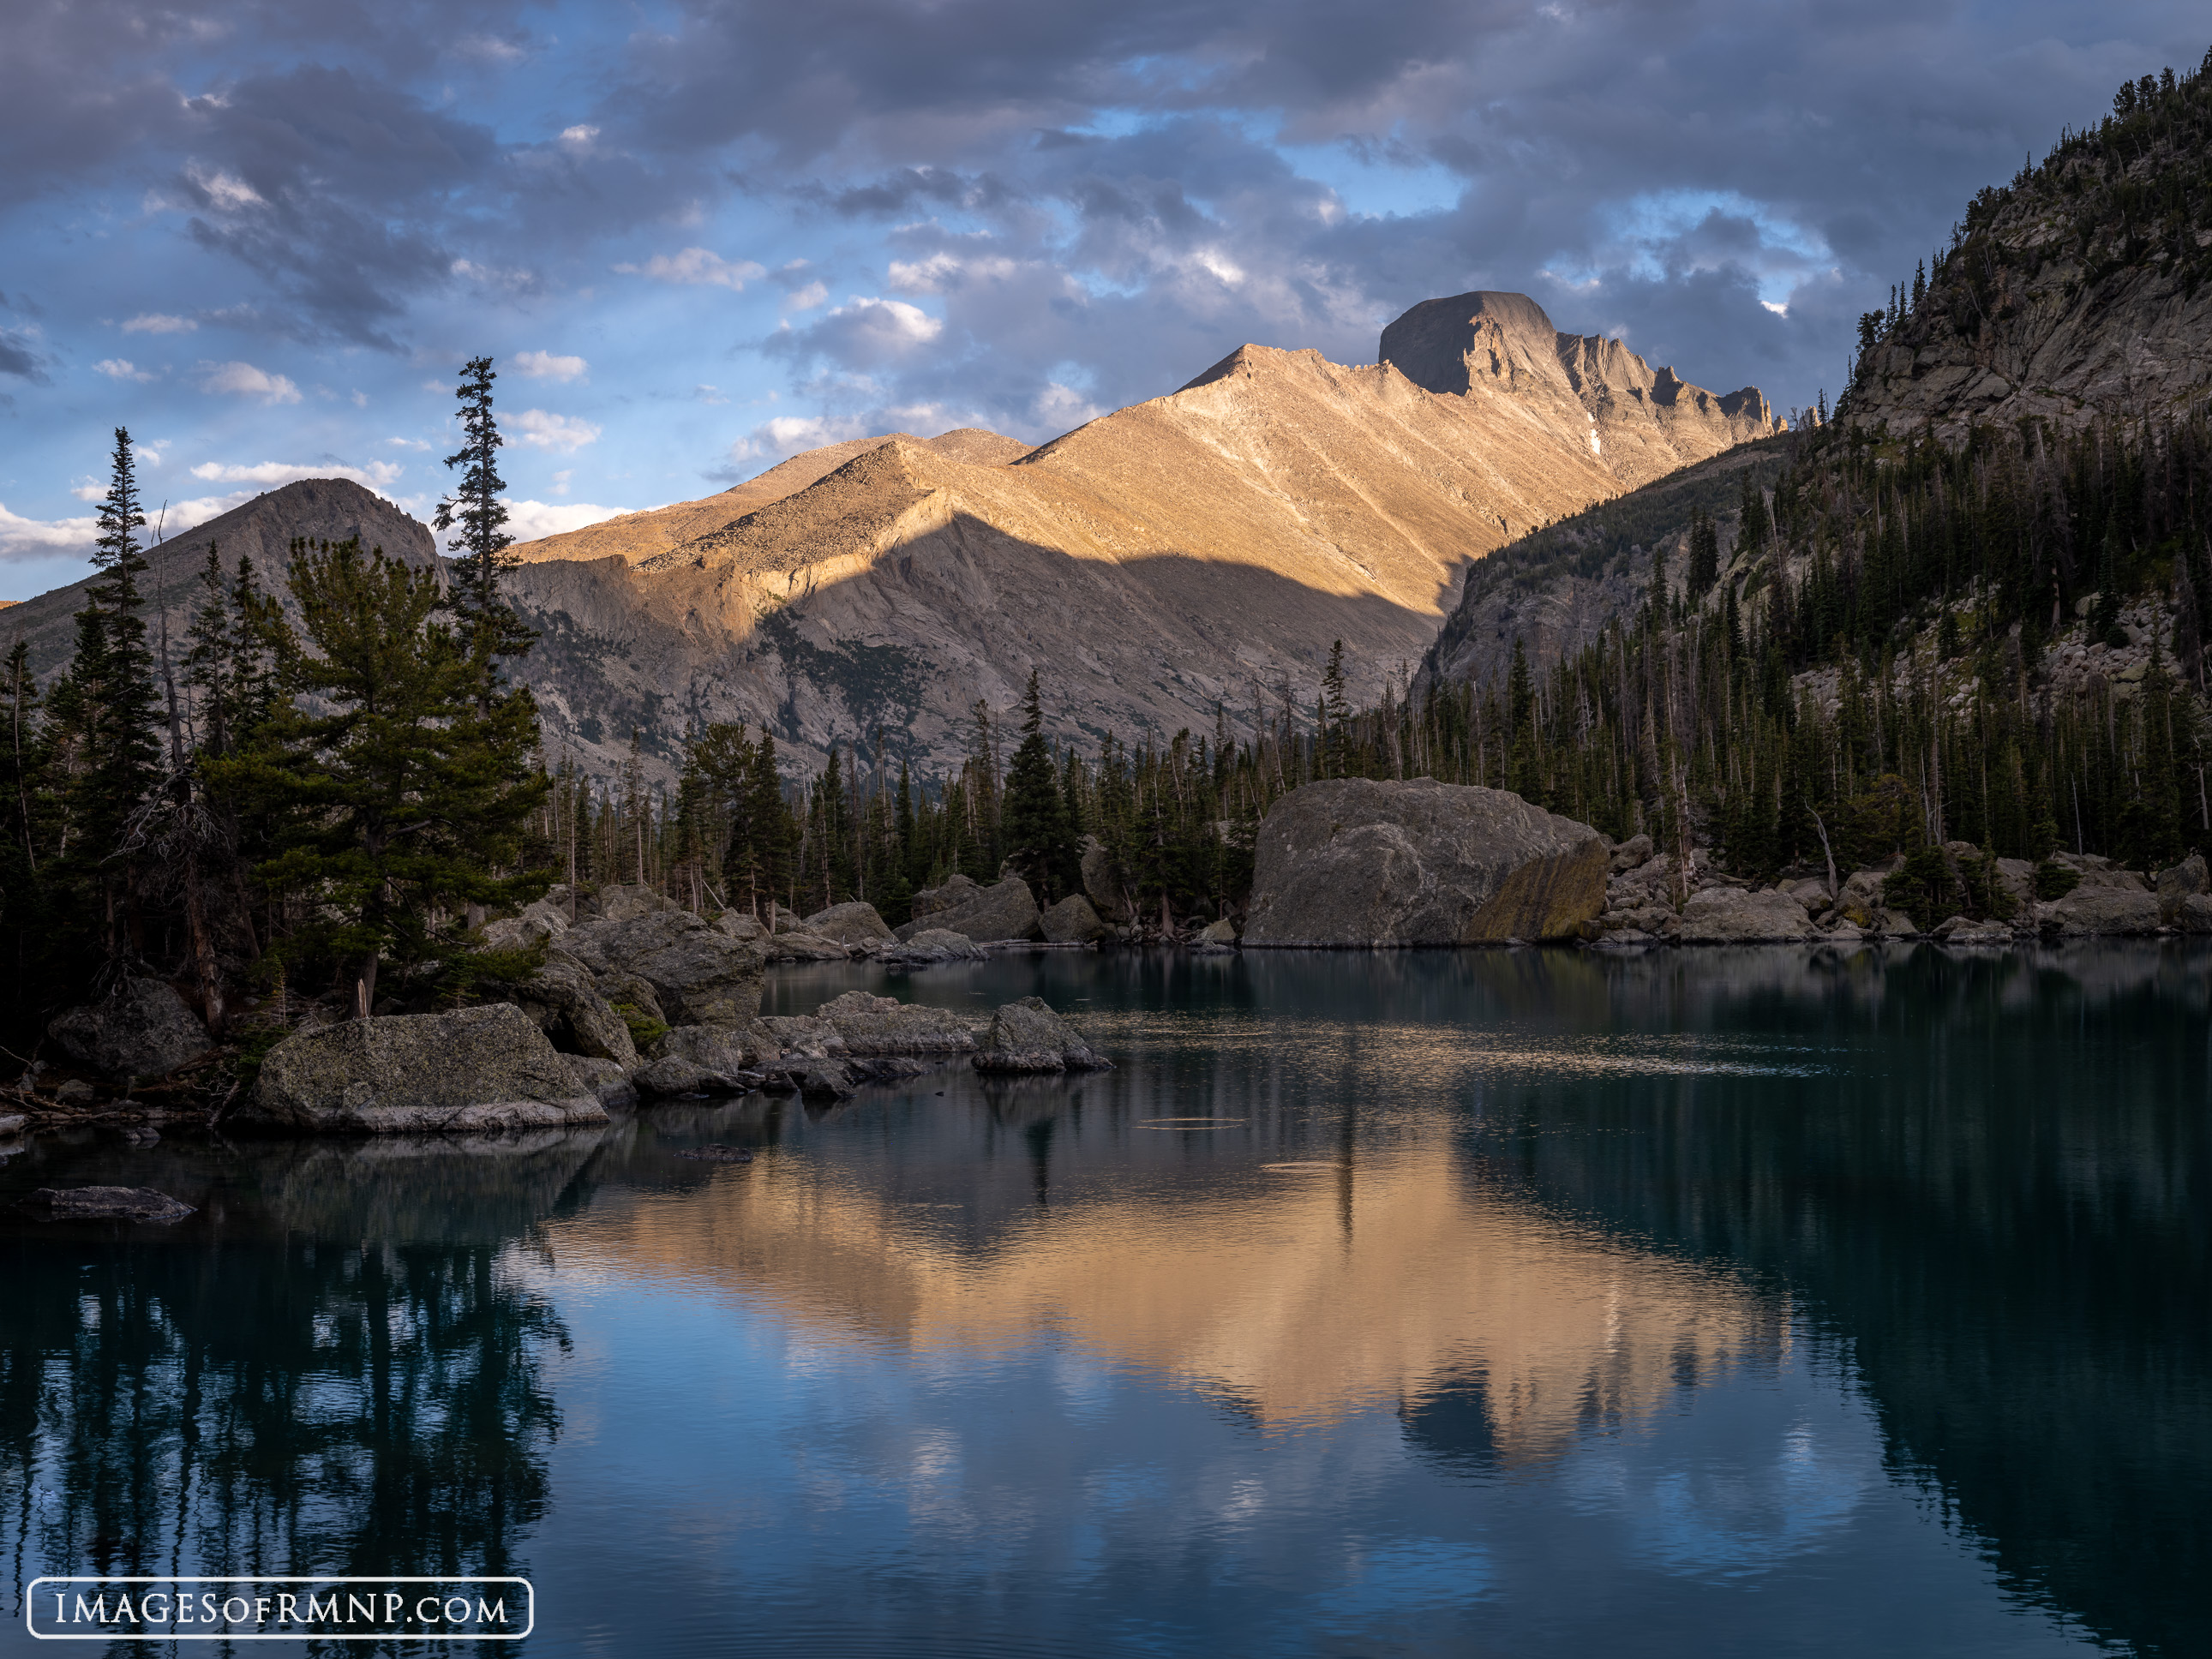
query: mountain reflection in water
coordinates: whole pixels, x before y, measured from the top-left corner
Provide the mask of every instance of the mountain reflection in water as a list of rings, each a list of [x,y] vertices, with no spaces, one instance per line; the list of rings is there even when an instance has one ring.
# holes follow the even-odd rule
[[[2206,952],[2142,945],[2034,957],[1743,950],[1619,959],[1574,952],[1019,957],[887,980],[858,967],[798,970],[771,984],[781,1012],[856,986],[978,1007],[1034,991],[1072,1008],[1121,1068],[1084,1079],[989,1084],[951,1069],[823,1111],[786,1100],[674,1103],[604,1129],[454,1145],[40,1142],[0,1164],[0,1203],[40,1184],[149,1183],[202,1207],[172,1229],[39,1224],[0,1210],[0,1540],[19,1585],[38,1571],[526,1572],[540,1583],[538,1650],[1015,1652],[2057,1652],[2102,1644],[2174,1655],[2212,1648],[2199,1504],[2212,1468]],[[752,1166],[702,1165],[674,1154],[707,1140],[755,1146]],[[602,1603],[617,1584],[656,1610],[644,1630]]]

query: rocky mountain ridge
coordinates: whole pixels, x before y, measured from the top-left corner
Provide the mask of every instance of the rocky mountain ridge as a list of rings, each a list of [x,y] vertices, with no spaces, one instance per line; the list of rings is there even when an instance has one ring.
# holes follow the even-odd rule
[[[817,752],[834,738],[872,746],[877,728],[933,771],[967,750],[974,702],[1010,708],[1033,667],[1045,678],[1053,735],[1089,747],[1109,729],[1133,739],[1211,728],[1218,706],[1238,728],[1284,700],[1309,703],[1332,642],[1343,640],[1355,696],[1370,701],[1427,647],[1464,568],[1522,530],[1773,429],[1772,411],[1753,389],[1717,398],[1648,366],[1617,343],[1560,334],[1524,296],[1475,294],[1420,306],[1386,332],[1380,363],[1340,366],[1313,352],[1243,346],[1172,394],[1112,413],[1027,453],[997,434],[898,435],[812,452],[722,495],[526,547],[514,591],[545,640],[529,667],[553,737],[601,773],[618,764],[632,730],[665,761],[690,720],[770,723],[785,747]]]

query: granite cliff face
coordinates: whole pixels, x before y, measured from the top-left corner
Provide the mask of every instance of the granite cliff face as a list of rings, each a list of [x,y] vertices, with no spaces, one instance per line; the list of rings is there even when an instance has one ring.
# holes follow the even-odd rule
[[[1468,396],[1486,386],[1501,388],[1563,432],[1586,423],[1589,453],[1627,487],[1642,484],[1741,442],[1769,435],[1778,428],[1773,412],[1756,387],[1718,396],[1681,380],[1669,367],[1655,370],[1620,341],[1558,331],[1543,309],[1525,295],[1480,291],[1422,302],[1387,326],[1381,339],[1381,356],[1417,385],[1438,394]]]
[[[1718,398],[1647,367],[1616,343],[1559,335],[1532,301],[1478,295],[1418,307],[1386,332],[1384,345],[1413,364],[1335,365],[1315,352],[1244,346],[1173,394],[1115,412],[1034,450],[971,429],[927,441],[901,434],[799,456],[733,491],[526,547],[515,591],[544,640],[528,666],[553,737],[599,772],[617,765],[634,729],[665,760],[690,719],[768,722],[785,746],[817,753],[834,737],[913,754],[932,770],[964,753],[975,702],[1007,709],[1037,668],[1055,736],[1088,744],[1103,730],[1159,738],[1212,726],[1217,703],[1241,726],[1256,703],[1309,702],[1333,641],[1344,641],[1356,699],[1370,701],[1427,647],[1467,566],[1522,532],[1772,428],[1756,392]],[[1501,367],[1469,369],[1478,343]]]
[[[2205,397],[2212,381],[2212,195],[2203,187],[2204,159],[2212,144],[2212,75],[2124,88],[2111,118],[2062,143],[2041,165],[1978,194],[1917,302],[1908,289],[1895,321],[1885,320],[1862,360],[1847,404],[1847,419],[1899,434],[1927,422],[1954,441],[1976,422],[2007,426],[2038,417],[2065,428],[2105,416],[2162,416]]]

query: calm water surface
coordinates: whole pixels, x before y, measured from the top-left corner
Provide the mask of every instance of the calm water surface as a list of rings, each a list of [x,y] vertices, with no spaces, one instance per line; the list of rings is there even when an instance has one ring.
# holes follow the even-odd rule
[[[793,971],[770,983],[775,1011],[800,1012],[856,984],[919,1001],[984,1006],[1033,991],[1073,1010],[1120,1069],[1085,1079],[988,1085],[952,1068],[822,1111],[763,1099],[662,1107],[613,1127],[474,1144],[38,1141],[0,1164],[0,1202],[54,1182],[154,1184],[202,1207],[174,1228],[37,1224],[0,1210],[0,1550],[10,1582],[0,1651],[26,1650],[21,1586],[39,1573],[522,1573],[538,1586],[534,1654],[1634,1655],[2212,1653],[2212,1228],[2206,953],[2141,945],[2037,956],[1714,951],[1622,960],[1570,952],[1223,957],[1051,955],[888,977],[860,967]],[[678,1158],[709,1140],[759,1148],[747,1168]]]

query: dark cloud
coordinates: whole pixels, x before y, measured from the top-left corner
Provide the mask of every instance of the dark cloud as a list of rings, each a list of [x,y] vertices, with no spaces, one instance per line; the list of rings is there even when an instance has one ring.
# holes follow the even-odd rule
[[[43,362],[26,337],[0,329],[0,375],[13,376],[40,386],[51,383]]]

